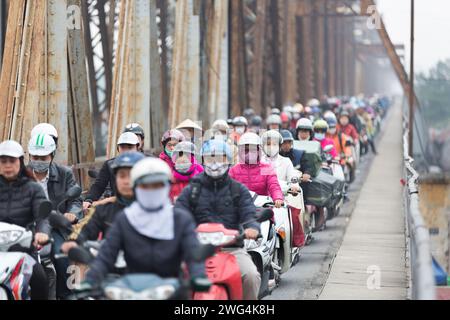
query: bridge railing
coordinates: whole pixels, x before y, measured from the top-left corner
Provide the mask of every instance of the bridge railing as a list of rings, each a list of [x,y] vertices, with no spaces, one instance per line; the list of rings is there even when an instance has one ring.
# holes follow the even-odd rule
[[[405,184],[404,199],[404,207],[406,211],[407,241],[407,249],[409,256],[410,279],[409,296],[412,300],[434,300],[436,296],[434,274],[432,264],[431,246],[429,232],[419,208],[419,194],[418,181],[419,175],[413,166],[414,159],[409,155],[407,119],[404,123],[403,147],[404,149],[404,180]]]

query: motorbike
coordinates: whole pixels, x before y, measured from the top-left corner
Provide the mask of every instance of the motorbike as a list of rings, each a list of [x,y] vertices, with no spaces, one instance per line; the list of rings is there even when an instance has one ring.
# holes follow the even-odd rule
[[[197,229],[198,236],[200,243],[206,246],[211,246],[214,250],[214,255],[206,260],[206,270],[208,277],[212,283],[212,285],[208,292],[195,292],[193,296],[194,300],[243,300],[243,293],[241,273],[235,256],[225,250],[225,248],[233,245],[240,244],[244,241],[245,234],[237,230],[230,230],[225,228],[222,224],[209,223],[199,225]],[[274,214],[271,209],[265,209],[257,215],[256,221],[266,225],[272,219]],[[262,264],[261,257],[258,257],[257,266],[259,271],[265,273],[264,267]],[[246,224],[253,221],[249,221],[241,225],[241,226]],[[264,238],[260,240],[264,243]],[[265,227],[261,226],[262,231]],[[264,291],[263,287],[260,292]]]
[[[335,177],[341,183],[339,188],[335,189],[333,196],[333,200],[331,204],[327,208],[328,214],[327,219],[330,220],[339,215],[341,209],[344,203],[345,194],[346,190],[346,185],[344,172],[342,167],[340,161],[334,159],[330,153],[333,147],[331,145],[324,148],[324,163],[321,170]]]
[[[33,242],[36,231],[36,226],[34,222],[25,228],[16,225],[0,222],[0,300],[30,300],[30,289],[29,284],[32,274],[34,265],[38,263],[32,256],[34,249]],[[40,204],[39,213],[39,220],[46,220],[52,210],[52,206],[50,202],[44,202]]]

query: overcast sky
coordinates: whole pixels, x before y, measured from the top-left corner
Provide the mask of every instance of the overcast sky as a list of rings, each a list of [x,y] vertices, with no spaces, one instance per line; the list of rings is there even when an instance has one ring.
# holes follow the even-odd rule
[[[415,0],[415,59],[415,64],[416,72],[425,71],[435,65],[439,60],[443,60],[450,57],[450,0]],[[377,0],[378,9],[382,15],[388,31],[394,44],[405,44],[406,48],[406,63],[409,63],[410,39],[410,6],[411,0]]]

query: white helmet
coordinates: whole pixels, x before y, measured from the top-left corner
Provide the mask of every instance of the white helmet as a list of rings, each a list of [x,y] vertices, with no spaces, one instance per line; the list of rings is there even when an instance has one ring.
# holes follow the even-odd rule
[[[262,144],[266,144],[266,143],[269,139],[272,140],[278,140],[280,145],[283,143],[283,138],[281,134],[278,131],[274,130],[269,130],[262,134],[261,138]]]
[[[50,155],[54,156],[54,154],[56,150],[56,144],[52,136],[51,136],[47,134],[37,134],[30,139],[28,146],[28,151],[30,155],[35,156],[45,156]]]
[[[212,126],[212,129],[215,129],[221,131],[225,131],[225,132],[229,130],[230,129],[229,126],[225,120],[216,120]]]
[[[139,145],[140,143],[140,141],[137,135],[133,133],[129,132],[125,132],[127,133],[123,133],[119,138],[117,145]]]
[[[334,112],[330,111],[326,111],[324,114],[323,118],[326,119],[335,119],[333,120],[337,121],[337,118]]]
[[[19,158],[24,157],[24,151],[21,145],[15,141],[9,140],[5,141],[0,144],[0,157],[2,156],[14,158]]]
[[[260,137],[257,134],[250,132],[246,133],[240,138],[238,145],[240,146],[249,145],[254,145],[259,146],[261,145],[261,141]]]
[[[319,107],[320,105],[320,101],[317,99],[312,99],[308,101],[307,105],[312,108],[315,107]]]
[[[160,182],[165,183],[169,183],[172,179],[172,172],[170,167],[162,160],[158,158],[145,158],[134,165],[133,169],[131,171],[131,182],[133,187],[142,184],[158,183]]]
[[[32,129],[31,134],[32,137],[36,136],[38,134],[47,134],[56,139],[58,139],[58,133],[56,129],[53,125],[46,123],[40,123]]]
[[[280,125],[282,124],[282,120],[280,115],[274,114],[272,114],[267,118],[266,123],[268,125]]]
[[[296,129],[302,130],[300,129],[307,130],[313,131],[313,124],[311,120],[307,118],[301,118],[297,123]]]

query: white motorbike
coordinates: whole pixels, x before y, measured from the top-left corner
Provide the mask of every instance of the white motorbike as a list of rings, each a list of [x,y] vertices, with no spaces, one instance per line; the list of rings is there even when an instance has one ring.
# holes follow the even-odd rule
[[[25,228],[15,225],[0,222],[0,300],[30,300],[30,289],[29,284],[32,274],[34,265],[38,262],[30,255],[33,249],[33,243],[35,231],[35,223],[31,224]],[[42,220],[46,219],[52,210],[52,206],[50,202],[43,202],[40,207],[39,212],[39,218]]]

